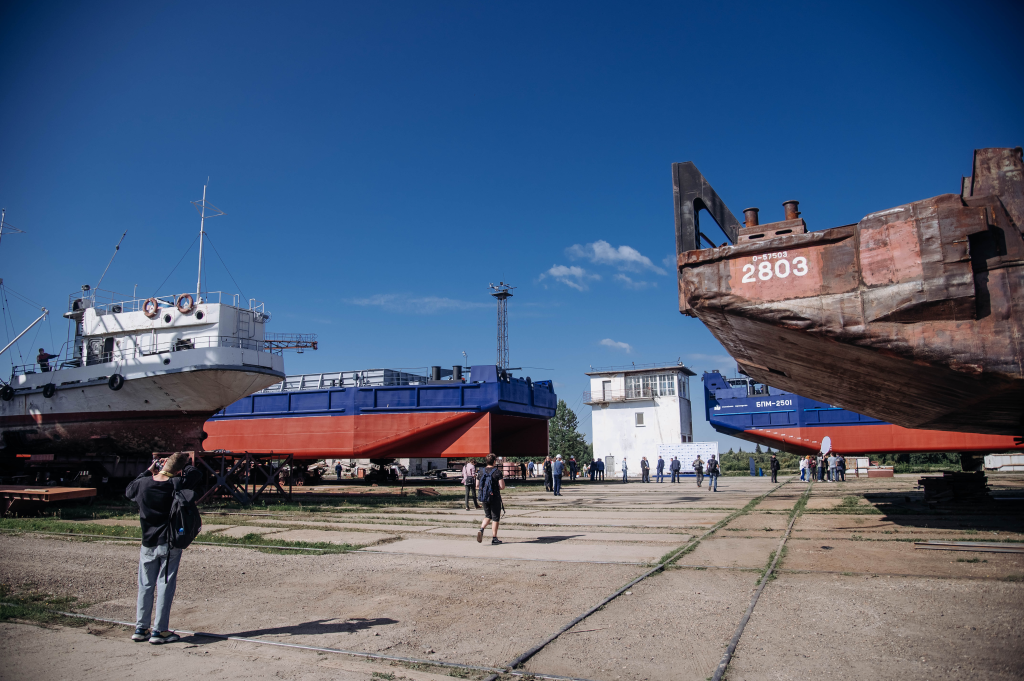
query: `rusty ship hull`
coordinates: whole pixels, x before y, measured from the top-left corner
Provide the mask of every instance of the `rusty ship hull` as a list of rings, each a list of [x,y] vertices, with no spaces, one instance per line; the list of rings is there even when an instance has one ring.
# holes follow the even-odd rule
[[[907,428],[1021,436],[1024,405],[1024,165],[1020,148],[976,150],[972,175],[962,179],[960,194],[946,194],[876,212],[854,224],[808,233],[795,211],[780,223],[759,226],[748,209],[747,227],[742,227],[692,164],[676,164],[676,221],[680,312],[701,319],[751,378]],[[706,208],[734,244],[702,249],[697,213]]]

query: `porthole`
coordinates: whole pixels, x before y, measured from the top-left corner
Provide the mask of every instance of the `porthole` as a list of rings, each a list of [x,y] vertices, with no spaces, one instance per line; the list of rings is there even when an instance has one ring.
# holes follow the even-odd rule
[[[201,311],[196,312],[195,317],[198,320],[202,320],[205,316],[204,312],[200,310]]]
[[[169,323],[173,320],[172,319],[170,314],[165,314],[163,318],[164,319],[165,323]]]

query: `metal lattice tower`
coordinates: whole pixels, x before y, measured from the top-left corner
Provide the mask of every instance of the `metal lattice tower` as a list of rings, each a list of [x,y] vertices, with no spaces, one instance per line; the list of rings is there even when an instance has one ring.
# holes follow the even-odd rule
[[[500,281],[498,285],[490,284],[492,295],[497,301],[497,317],[498,321],[497,338],[497,365],[499,370],[506,370],[509,365],[509,359],[507,317],[507,299],[513,296],[514,287]]]

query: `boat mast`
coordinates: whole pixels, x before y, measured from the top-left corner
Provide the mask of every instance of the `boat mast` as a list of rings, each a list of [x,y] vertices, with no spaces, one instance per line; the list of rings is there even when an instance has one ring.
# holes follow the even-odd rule
[[[201,225],[199,239],[200,248],[199,251],[199,266],[197,280],[197,284],[196,303],[202,303],[201,294],[201,285],[203,254],[203,244],[204,228],[206,201],[206,196],[207,184],[204,184],[202,201],[200,210],[201,216]]]
[[[42,314],[26,328],[6,346],[0,351],[0,356],[5,352],[13,345],[26,333],[39,322],[46,318],[48,311],[45,307],[42,310]]]

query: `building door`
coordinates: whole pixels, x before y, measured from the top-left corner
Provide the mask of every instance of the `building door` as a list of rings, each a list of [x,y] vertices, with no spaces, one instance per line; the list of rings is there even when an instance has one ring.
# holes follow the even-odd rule
[[[605,470],[606,474],[615,475],[615,456],[605,456]]]
[[[611,398],[611,380],[606,381],[602,381],[602,400],[607,401]]]

